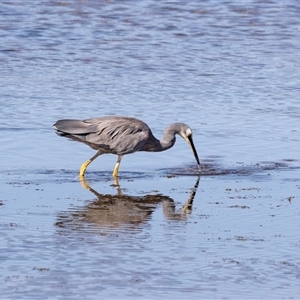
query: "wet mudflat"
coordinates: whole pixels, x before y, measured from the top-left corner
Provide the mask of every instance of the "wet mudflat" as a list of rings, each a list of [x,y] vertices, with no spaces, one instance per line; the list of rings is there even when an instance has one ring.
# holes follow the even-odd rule
[[[226,299],[299,299],[300,192],[299,127],[300,121],[299,4],[292,0],[281,3],[269,1],[171,1],[14,1],[0,3],[0,232],[0,299],[197,299],[201,298]],[[200,176],[191,150],[179,136],[173,149],[159,153],[137,153],[123,157],[118,184],[110,177],[117,158],[113,155],[101,155],[88,168],[85,182],[79,182],[78,173],[81,164],[94,155],[95,151],[82,144],[58,137],[51,126],[59,119],[68,118],[86,119],[109,115],[119,115],[136,117],[146,122],[159,139],[165,127],[174,122],[185,122],[192,128],[194,141],[202,166]]]
[[[1,199],[1,256],[2,298],[51,298],[72,299],[82,295],[95,300],[100,294],[109,299],[123,297],[129,299],[141,297],[151,299],[193,297],[197,296],[231,298],[236,294],[245,299],[254,294],[258,298],[296,298],[299,290],[299,206],[299,176],[293,176],[299,172],[299,162],[259,164],[255,166],[233,166],[229,169],[219,167],[214,176],[215,169],[211,162],[202,167],[211,175],[201,176],[190,176],[194,168],[189,169],[188,176],[181,174],[182,168],[159,171],[155,174],[121,172],[120,186],[115,186],[108,172],[91,172],[84,183],[75,178],[76,173],[62,171],[58,173],[38,171],[27,175],[26,180],[18,174],[6,174],[7,181],[3,182],[6,198]]]

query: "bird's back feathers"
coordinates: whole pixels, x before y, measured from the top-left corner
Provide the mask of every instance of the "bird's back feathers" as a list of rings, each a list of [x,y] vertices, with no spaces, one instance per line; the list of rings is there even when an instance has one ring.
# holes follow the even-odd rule
[[[105,152],[113,153],[118,155],[132,153],[138,151],[142,148],[149,136],[153,136],[147,124],[138,119],[132,118],[113,116],[108,117],[94,118],[93,119],[81,120],[66,119],[57,121],[54,126],[58,134],[69,137],[74,140],[80,141],[87,144],[96,150],[101,149]]]

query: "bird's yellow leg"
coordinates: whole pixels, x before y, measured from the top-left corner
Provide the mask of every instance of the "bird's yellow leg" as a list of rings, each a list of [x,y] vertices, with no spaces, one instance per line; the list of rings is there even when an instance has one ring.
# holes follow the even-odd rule
[[[118,172],[120,165],[120,163],[122,159],[123,155],[119,155],[118,158],[117,162],[114,169],[112,176],[114,177],[118,177]]]
[[[84,174],[87,168],[87,167],[92,161],[90,158],[88,161],[84,162],[81,166],[79,174],[80,177],[84,177]]]
[[[104,153],[100,151],[98,151],[94,156],[85,162],[81,165],[79,175],[80,177],[84,177],[84,174],[89,164],[94,160],[100,155]]]

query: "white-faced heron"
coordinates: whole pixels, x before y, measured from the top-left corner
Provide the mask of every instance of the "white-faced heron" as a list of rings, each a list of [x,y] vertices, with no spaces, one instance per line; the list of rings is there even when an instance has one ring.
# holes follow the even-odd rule
[[[147,124],[140,120],[135,118],[115,116],[108,116],[104,117],[83,120],[75,120],[71,119],[59,120],[53,125],[58,134],[86,144],[98,151],[94,156],[82,164],[80,170],[80,176],[83,176],[89,164],[100,155],[108,153],[119,155],[112,176],[117,177],[120,164],[123,155],[133,153],[137,151],[159,152],[171,148],[175,143],[175,135],[178,134],[188,143],[192,150],[198,165],[200,172],[200,162],[192,138],[192,130],[188,125],[181,123],[175,123],[168,126],[164,131],[162,140],[156,139]]]

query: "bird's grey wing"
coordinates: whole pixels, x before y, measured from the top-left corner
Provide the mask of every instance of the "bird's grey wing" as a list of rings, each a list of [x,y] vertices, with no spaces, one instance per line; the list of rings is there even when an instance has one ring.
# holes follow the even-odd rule
[[[86,141],[90,143],[96,144],[102,147],[109,148],[111,153],[114,153],[120,155],[125,154],[132,153],[139,150],[143,146],[147,139],[149,135],[149,129],[146,124],[135,119],[120,118],[112,119],[106,118],[108,119],[102,119],[100,123],[98,123],[96,132],[91,133],[86,136]]]

